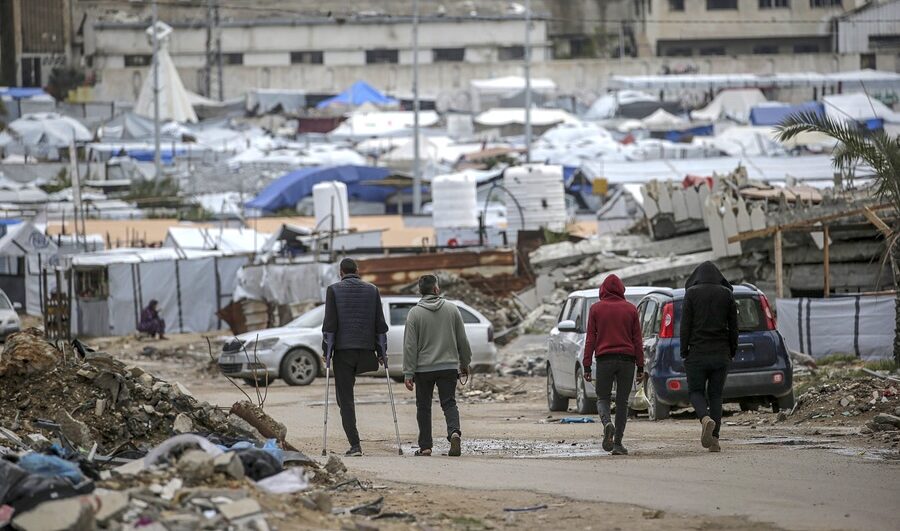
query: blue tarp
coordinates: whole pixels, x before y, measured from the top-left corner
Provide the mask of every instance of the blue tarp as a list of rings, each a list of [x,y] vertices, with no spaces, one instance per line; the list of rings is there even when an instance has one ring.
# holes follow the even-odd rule
[[[676,130],[672,130],[665,133],[663,137],[667,140],[674,142],[680,142],[687,138],[695,136],[714,136],[714,127],[711,123],[710,125],[697,126],[686,129]]]
[[[300,200],[312,194],[313,186],[321,182],[338,181],[347,185],[349,200],[383,202],[395,191],[393,188],[361,184],[364,181],[373,181],[385,179],[391,173],[387,168],[345,165],[343,166],[326,166],[302,168],[286,174],[271,183],[256,197],[245,204],[249,208],[272,212],[287,208],[294,208]]]
[[[322,101],[316,105],[316,108],[321,109],[334,105],[359,106],[365,103],[371,103],[375,105],[396,105],[398,102],[394,99],[386,96],[368,84],[362,81],[357,81],[353,85],[343,92],[331,98]]]
[[[806,102],[801,104],[791,105],[769,105],[757,106],[752,108],[749,116],[751,124],[757,126],[776,126],[781,124],[787,117],[801,112],[805,113],[812,112],[822,116],[825,114],[823,104],[816,102]]]
[[[35,96],[39,96],[48,94],[40,87],[9,87],[5,88],[0,88],[0,97],[5,96],[15,99],[29,98]]]

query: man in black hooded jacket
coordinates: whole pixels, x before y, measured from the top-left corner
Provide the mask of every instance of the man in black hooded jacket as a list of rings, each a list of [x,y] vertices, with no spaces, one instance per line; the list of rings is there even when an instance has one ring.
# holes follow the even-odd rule
[[[722,395],[730,363],[737,351],[738,339],[737,310],[732,287],[713,263],[708,261],[698,266],[687,280],[680,325],[680,343],[681,355],[685,362],[690,400],[702,426],[701,445],[713,452],[721,451],[719,440],[722,412]]]

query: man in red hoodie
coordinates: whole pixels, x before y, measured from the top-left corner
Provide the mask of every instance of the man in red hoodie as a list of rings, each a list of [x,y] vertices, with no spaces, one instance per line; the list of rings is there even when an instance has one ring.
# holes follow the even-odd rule
[[[629,406],[628,402],[634,379],[636,365],[638,378],[643,378],[644,359],[643,354],[642,334],[636,307],[625,299],[625,286],[616,275],[611,274],[603,282],[600,288],[600,300],[590,307],[583,359],[584,377],[586,381],[591,382],[591,367],[594,357],[597,361],[596,393],[598,398],[598,408],[603,426],[603,449],[615,455],[627,455],[628,451],[622,444]],[[616,382],[616,417],[614,425],[610,419],[612,383]]]

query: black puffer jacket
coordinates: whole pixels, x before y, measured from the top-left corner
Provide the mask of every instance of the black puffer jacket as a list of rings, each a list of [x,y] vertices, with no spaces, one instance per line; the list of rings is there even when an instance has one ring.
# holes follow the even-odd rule
[[[380,294],[377,287],[360,279],[358,275],[350,274],[344,276],[341,281],[328,287],[326,292],[325,315],[322,331],[335,333],[335,350],[357,349],[375,351],[377,335],[386,333],[388,329],[385,319]]]
[[[682,357],[728,353],[733,358],[737,352],[738,338],[737,309],[731,285],[712,262],[707,261],[698,266],[687,280],[680,327],[680,345]]]

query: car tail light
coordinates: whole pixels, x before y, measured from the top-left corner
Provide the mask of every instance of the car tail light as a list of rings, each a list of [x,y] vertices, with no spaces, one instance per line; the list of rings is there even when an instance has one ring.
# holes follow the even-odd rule
[[[674,302],[668,302],[663,307],[659,336],[661,338],[670,338],[674,337]]]
[[[487,339],[490,344],[494,341],[494,331],[493,326],[489,326],[487,330]]]
[[[774,315],[772,311],[768,300],[766,296],[761,294],[760,297],[760,301],[765,317],[768,330],[775,330],[777,327],[777,323]]]
[[[672,379],[667,381],[667,386],[669,390],[674,391],[680,391],[682,386],[680,381],[675,379]]]
[[[779,372],[773,374],[773,383],[778,384],[782,383],[784,381],[784,377],[783,373]]]

